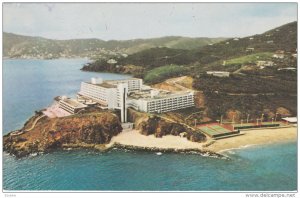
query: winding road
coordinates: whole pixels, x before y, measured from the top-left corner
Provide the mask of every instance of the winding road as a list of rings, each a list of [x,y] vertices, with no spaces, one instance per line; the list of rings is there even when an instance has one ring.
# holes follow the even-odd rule
[[[25,130],[25,131],[29,131],[33,129],[38,121],[42,118],[46,116],[47,115],[40,115],[42,116],[37,117],[33,123],[31,127],[31,128]]]

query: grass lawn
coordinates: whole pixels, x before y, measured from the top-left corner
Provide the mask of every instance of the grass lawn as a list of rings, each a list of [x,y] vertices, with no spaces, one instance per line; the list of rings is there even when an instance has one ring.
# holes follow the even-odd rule
[[[239,64],[245,64],[252,63],[256,63],[256,61],[261,60],[270,60],[272,57],[273,53],[269,52],[262,52],[264,53],[259,53],[243,56],[236,58],[228,60],[226,60],[226,65]]]
[[[144,80],[147,83],[157,83],[167,79],[168,78],[174,77],[181,76],[185,74],[186,70],[184,66],[172,65],[165,65],[167,66],[162,66],[151,70],[146,73]]]

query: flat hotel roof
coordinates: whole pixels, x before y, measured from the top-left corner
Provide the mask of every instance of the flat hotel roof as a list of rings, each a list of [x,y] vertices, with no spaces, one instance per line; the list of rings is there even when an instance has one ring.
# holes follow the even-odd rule
[[[87,82],[85,83],[92,84],[93,85],[102,87],[107,88],[115,88],[118,86],[111,84],[105,82],[100,84],[93,84],[89,82]]]
[[[129,96],[129,98],[136,99],[146,100],[147,101],[159,99],[167,99],[169,98],[182,96],[187,95],[193,93],[190,91],[181,91],[179,92],[161,92],[157,95],[156,95],[152,98],[151,99],[151,94],[150,92],[138,93],[139,94],[134,93]]]
[[[77,100],[69,99],[66,99],[62,100],[62,101],[74,107],[75,108],[82,108],[87,106],[83,104],[76,101]]]
[[[105,80],[105,82],[113,83],[117,83],[121,81],[125,81],[134,80],[140,80],[140,78],[136,78],[132,77],[134,78],[121,79],[111,80]]]

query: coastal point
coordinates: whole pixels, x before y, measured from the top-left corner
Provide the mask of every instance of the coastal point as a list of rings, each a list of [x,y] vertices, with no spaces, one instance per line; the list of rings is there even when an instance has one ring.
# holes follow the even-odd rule
[[[298,139],[298,21],[299,11],[297,2],[170,2],[21,2],[2,2],[2,125],[2,192],[6,198],[20,196],[39,196],[43,193],[66,196],[66,193],[89,193],[88,197],[99,197],[99,193],[135,193],[164,192],[162,196],[175,192],[203,193],[200,197],[222,197],[225,191],[229,197],[295,197],[299,192]]]

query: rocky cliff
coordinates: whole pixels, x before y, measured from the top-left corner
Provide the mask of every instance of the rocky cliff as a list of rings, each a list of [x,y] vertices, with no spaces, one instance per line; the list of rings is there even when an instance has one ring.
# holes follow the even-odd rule
[[[99,148],[101,144],[105,144],[110,142],[111,138],[121,132],[122,128],[118,118],[115,114],[108,112],[103,112],[99,113],[92,113],[70,116],[62,118],[55,118],[51,119],[44,117],[37,122],[32,130],[19,135],[13,135],[10,133],[3,137],[3,150],[18,157],[26,156],[31,153],[42,152],[48,152],[52,150],[70,146],[71,147],[87,147],[91,148],[95,147]],[[28,120],[20,131],[30,129],[34,123],[34,121],[37,116],[35,116]]]
[[[146,135],[152,135],[152,133],[155,137],[159,138],[166,135],[171,135],[178,136],[182,134],[189,140],[195,142],[202,142],[206,141],[206,136],[200,132],[187,127],[182,124],[165,120],[157,116],[148,116],[146,113],[138,112],[132,109],[129,109],[129,114],[128,119],[135,123],[135,128],[139,130],[141,134]]]
[[[147,121],[143,121],[141,124],[140,134],[147,135],[154,134],[155,137],[161,137],[165,135],[170,135],[179,136],[182,132],[186,138],[191,141],[196,142],[202,142],[206,141],[206,136],[200,132],[194,130],[186,127],[182,124],[169,122],[164,120],[159,117],[154,116],[149,118]]]

